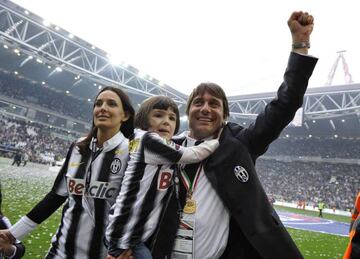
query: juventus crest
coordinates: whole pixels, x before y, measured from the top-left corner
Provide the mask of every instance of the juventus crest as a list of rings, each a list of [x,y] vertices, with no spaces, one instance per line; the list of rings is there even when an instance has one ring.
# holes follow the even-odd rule
[[[239,166],[235,166],[234,171],[235,176],[240,182],[244,183],[248,182],[249,178],[249,175],[247,171],[242,166],[238,165]]]
[[[116,174],[120,172],[122,165],[121,160],[119,158],[115,158],[112,162],[110,166],[110,170],[112,174]]]

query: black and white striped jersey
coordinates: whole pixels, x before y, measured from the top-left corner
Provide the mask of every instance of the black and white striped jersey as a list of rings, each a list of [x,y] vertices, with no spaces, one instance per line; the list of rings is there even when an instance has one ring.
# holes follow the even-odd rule
[[[127,249],[133,247],[141,242],[145,242],[154,232],[158,224],[160,215],[171,189],[174,170],[174,164],[178,163],[180,164],[197,163],[208,157],[219,145],[218,140],[212,140],[206,141],[198,146],[189,147],[187,148],[165,140],[155,133],[148,132],[136,129],[134,138],[129,142],[130,159],[123,179],[121,190],[109,218],[109,223],[106,233],[106,238],[110,245],[110,249]]]
[[[52,190],[43,201],[38,204],[33,210],[12,227],[11,232],[16,238],[21,238],[49,216],[66,200],[63,210],[60,225],[56,233],[52,239],[52,243],[47,258],[74,258],[79,259],[92,258],[97,259],[102,258],[106,258],[107,250],[103,243],[104,234],[108,221],[109,210],[114,203],[119,192],[124,173],[129,156],[128,147],[128,140],[120,132],[104,143],[100,150],[93,150],[93,139],[90,145],[90,150],[84,156],[79,153],[78,147],[74,147],[65,162],[56,179]]]

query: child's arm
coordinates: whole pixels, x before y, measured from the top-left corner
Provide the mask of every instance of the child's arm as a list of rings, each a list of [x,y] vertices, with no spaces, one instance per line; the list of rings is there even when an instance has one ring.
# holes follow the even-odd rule
[[[149,132],[144,135],[143,139],[145,158],[145,163],[150,164],[172,164],[177,163],[188,164],[197,163],[203,160],[213,153],[219,145],[219,141],[215,139],[205,141],[199,145],[190,147],[185,147],[178,145],[171,141],[167,141],[159,136],[158,134]]]

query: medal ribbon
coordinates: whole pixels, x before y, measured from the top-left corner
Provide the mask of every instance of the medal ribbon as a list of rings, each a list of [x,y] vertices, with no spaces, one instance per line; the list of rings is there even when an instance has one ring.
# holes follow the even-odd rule
[[[193,181],[191,182],[188,176],[184,170],[182,168],[181,173],[181,179],[184,185],[187,192],[191,199],[193,193],[195,189],[202,169],[202,164],[200,164],[198,168],[195,176]]]

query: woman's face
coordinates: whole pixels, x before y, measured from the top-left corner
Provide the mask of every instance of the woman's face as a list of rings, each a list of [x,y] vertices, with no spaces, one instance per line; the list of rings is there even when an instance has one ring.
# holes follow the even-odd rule
[[[96,127],[102,130],[110,130],[119,131],[121,124],[127,120],[128,120],[129,116],[125,113],[123,108],[122,103],[118,95],[114,92],[110,90],[106,90],[98,95],[97,99],[95,100],[95,104],[93,110],[93,115],[94,123]]]

